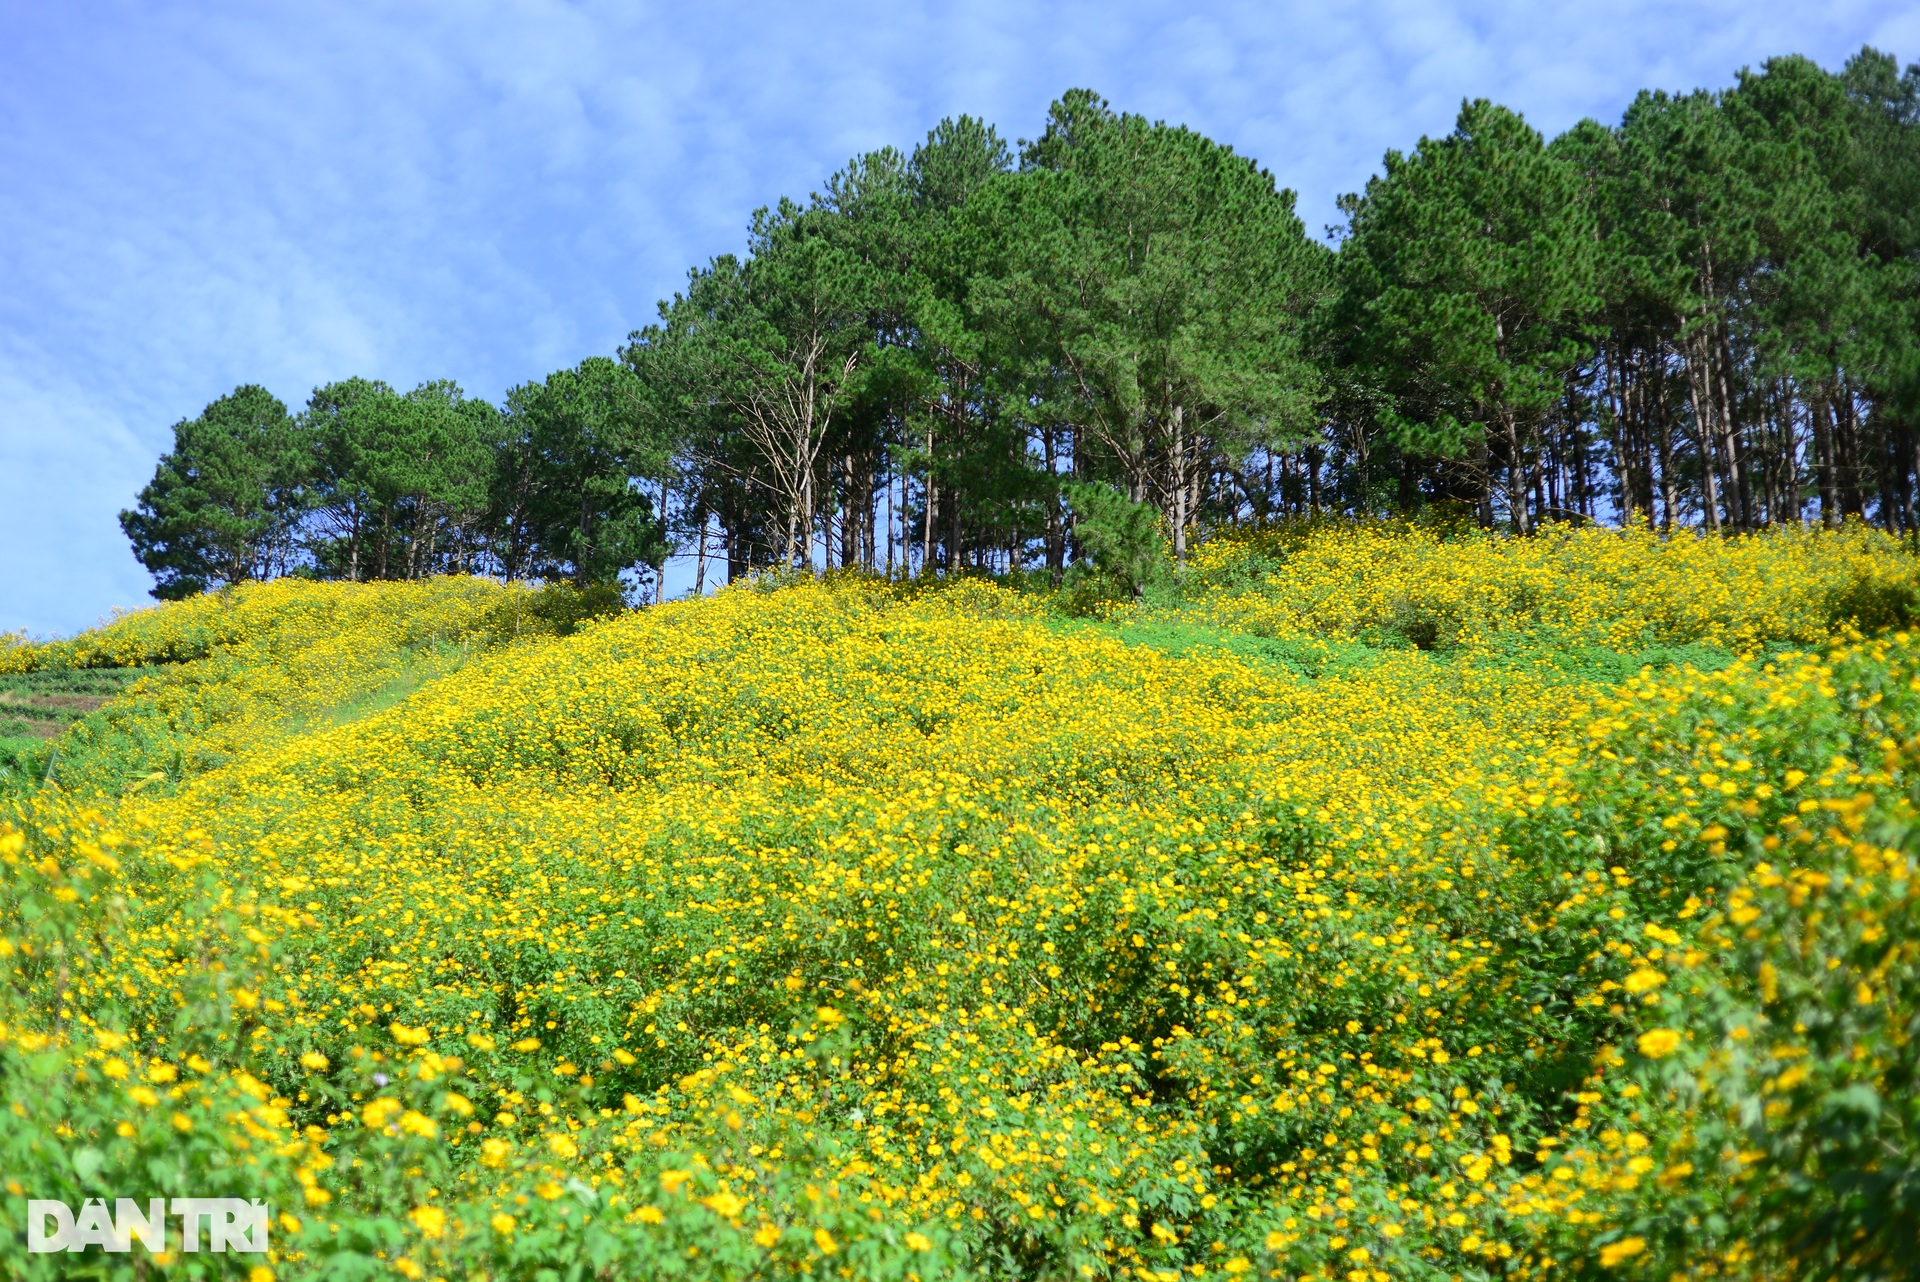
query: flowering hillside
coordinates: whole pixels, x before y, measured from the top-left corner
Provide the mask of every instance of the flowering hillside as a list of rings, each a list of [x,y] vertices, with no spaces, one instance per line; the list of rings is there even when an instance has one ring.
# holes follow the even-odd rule
[[[1897,630],[1920,576],[1899,545],[1861,530],[1670,543],[1594,532],[1519,542],[1324,525],[1204,548],[1176,599],[1067,620],[1056,598],[967,581],[932,589],[854,579],[751,588],[566,628],[523,625],[528,595],[469,579],[372,586],[276,583],[159,608],[66,643],[0,652],[0,667],[165,664],[66,734],[52,783],[19,792],[0,822],[0,1076],[14,1120],[0,1131],[4,1272],[59,1277],[73,1258],[22,1254],[26,1198],[245,1196],[273,1202],[272,1256],[171,1256],[177,1266],[277,1277],[1175,1277],[1400,1278],[1897,1276],[1915,1229],[1911,864],[1920,638]],[[132,1278],[140,1252],[86,1263]],[[1689,663],[1638,666],[1663,645]]]

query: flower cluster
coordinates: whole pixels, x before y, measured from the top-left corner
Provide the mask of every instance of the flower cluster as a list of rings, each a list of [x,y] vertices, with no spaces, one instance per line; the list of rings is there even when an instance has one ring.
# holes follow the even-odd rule
[[[1263,532],[1211,541],[1194,558],[1195,599],[1187,616],[1267,637],[1395,637],[1424,648],[1500,651],[1520,632],[1555,652],[1595,646],[1623,653],[1702,642],[1738,651],[1769,643],[1819,644],[1848,623],[1871,629],[1898,623],[1920,595],[1920,567],[1898,538],[1857,523],[1836,531],[1784,526],[1727,538],[1682,533],[1665,538],[1640,528],[1561,527],[1531,539],[1390,523],[1285,524]]]
[[[1457,644],[1379,646],[1315,675],[1224,646],[1174,651],[1050,617],[1043,601],[976,582],[930,592],[855,580],[733,591],[531,641],[500,630],[501,589],[474,583],[251,589],[254,619],[140,686],[89,739],[73,733],[74,782],[20,804],[1,831],[0,1073],[14,1117],[0,1217],[16,1228],[27,1196],[98,1196],[160,1178],[275,1200],[275,1269],[290,1277],[363,1266],[415,1277],[531,1276],[548,1267],[708,1276],[943,1276],[1398,1278],[1791,1266],[1819,1205],[1791,1180],[1911,1134],[1878,1119],[1842,1141],[1821,1109],[1845,1089],[1889,1099],[1907,1058],[1905,764],[1914,748],[1920,645],[1897,633],[1805,653],[1654,670],[1617,687],[1515,656],[1515,636],[1616,646],[1793,640],[1905,581],[1889,551],[1860,531],[1680,547],[1593,533],[1552,548],[1323,526],[1267,548],[1204,549],[1178,623],[1223,629],[1261,609],[1298,635],[1360,639],[1415,590],[1473,595]],[[123,762],[145,726],[220,743],[221,758],[130,790]],[[198,601],[141,616],[125,662],[161,659],[150,639],[212,626]],[[1699,574],[1699,602],[1748,587],[1746,611],[1695,622],[1670,582]],[[1535,612],[1499,628],[1498,593],[1538,580]],[[306,614],[334,591],[335,626]],[[182,730],[184,705],[220,713]]]

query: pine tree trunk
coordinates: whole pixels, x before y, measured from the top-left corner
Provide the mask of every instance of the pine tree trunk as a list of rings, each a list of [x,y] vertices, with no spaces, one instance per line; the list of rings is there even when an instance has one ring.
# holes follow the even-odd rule
[[[1876,471],[1878,475],[1881,524],[1891,533],[1898,533],[1901,527],[1900,506],[1896,496],[1897,445],[1890,431],[1882,430],[1875,434]]]
[[[1175,405],[1172,412],[1173,444],[1171,464],[1174,495],[1173,512],[1173,539],[1176,565],[1184,571],[1186,558],[1187,487],[1184,429],[1184,411],[1182,406]]]
[[[1506,478],[1505,488],[1510,520],[1516,535],[1525,536],[1531,533],[1528,492],[1529,484],[1528,471],[1521,442],[1519,422],[1510,407],[1503,406],[1500,415],[1507,455]]]
[[[1718,423],[1727,466],[1728,497],[1727,501],[1729,521],[1738,528],[1752,528],[1751,498],[1741,445],[1742,432],[1736,415],[1731,383],[1733,360],[1724,317],[1716,327],[1717,351],[1716,370],[1719,398]]]
[[[1702,472],[1704,522],[1710,531],[1716,532],[1720,529],[1718,484],[1716,476],[1712,395],[1711,382],[1704,367],[1705,347],[1703,334],[1697,333],[1690,342],[1686,358],[1689,393],[1694,416],[1696,447],[1699,453]]]
[[[932,455],[934,440],[932,429],[928,429],[927,440],[928,474],[925,483],[925,505],[922,556],[920,571],[922,575],[930,574],[933,568],[932,553],[933,530],[938,504],[938,488],[932,473]]]
[[[1055,429],[1050,422],[1042,431],[1044,462],[1050,490],[1046,499],[1045,533],[1046,551],[1046,563],[1051,583],[1057,588],[1063,579],[1065,554],[1064,523],[1057,477],[1058,456]]]
[[[1606,392],[1613,415],[1613,445],[1615,457],[1620,461],[1620,513],[1622,527],[1634,524],[1637,517],[1638,480],[1636,462],[1631,444],[1632,434],[1628,401],[1628,380],[1621,354],[1625,351],[1624,342],[1617,341],[1603,348],[1606,365]]]
[[[708,515],[704,506],[697,508],[696,578],[694,589],[694,595],[696,599],[703,597],[706,570],[708,543]]]
[[[877,458],[870,455],[862,468],[860,488],[861,538],[860,563],[863,569],[870,570],[877,568],[879,559],[876,541],[879,498],[879,475]]]
[[[1675,525],[1678,489],[1673,463],[1673,430],[1668,398],[1665,393],[1665,377],[1666,365],[1664,354],[1657,352],[1659,358],[1655,365],[1659,371],[1653,408],[1660,479],[1661,511],[1661,530],[1670,535]]]
[[[1834,397],[1837,469],[1844,515],[1864,516],[1864,499],[1857,413],[1852,392],[1843,379],[1836,379]]]
[[[1812,425],[1815,463],[1820,504],[1820,519],[1825,526],[1834,527],[1840,523],[1841,515],[1835,472],[1832,433],[1829,417],[1829,407],[1826,392],[1817,390],[1808,398],[1809,416]]]
[[[1647,525],[1650,530],[1656,528],[1655,500],[1656,436],[1655,421],[1662,411],[1665,395],[1664,361],[1657,345],[1650,351],[1644,348],[1640,352],[1641,373],[1635,422],[1638,448],[1640,452],[1642,489]]]

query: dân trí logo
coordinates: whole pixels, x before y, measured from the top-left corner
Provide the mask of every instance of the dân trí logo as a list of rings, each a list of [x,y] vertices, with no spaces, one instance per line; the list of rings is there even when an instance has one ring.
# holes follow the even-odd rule
[[[269,1248],[269,1205],[261,1201],[230,1198],[152,1198],[143,1205],[135,1199],[118,1198],[111,1219],[104,1199],[88,1199],[77,1213],[61,1200],[28,1200],[28,1249],[30,1253],[81,1252],[96,1246],[108,1252],[128,1252],[137,1237],[151,1254],[167,1250],[169,1212],[181,1221],[181,1251],[193,1252],[265,1253]]]

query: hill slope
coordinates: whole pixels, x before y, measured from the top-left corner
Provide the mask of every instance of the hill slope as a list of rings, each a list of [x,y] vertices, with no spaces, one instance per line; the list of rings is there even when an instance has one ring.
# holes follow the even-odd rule
[[[1853,631],[1912,600],[1913,561],[1862,531],[1672,545],[1596,533],[1522,544],[1326,526],[1208,550],[1180,599],[1064,621],[1057,600],[969,582],[930,591],[857,581],[740,590],[546,636],[523,625],[524,596],[468,580],[381,588],[277,583],[148,613],[58,647],[6,653],[0,667],[172,662],[66,735],[60,787],[22,795],[1,838],[10,965],[0,1066],[19,1124],[0,1140],[14,1222],[26,1196],[270,1194],[283,1274],[679,1274],[1456,1276],[1825,1268],[1863,1277],[1906,1230],[1909,796],[1920,641]]]

